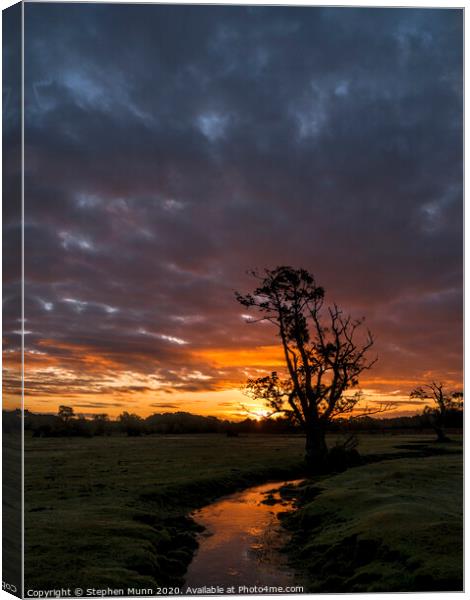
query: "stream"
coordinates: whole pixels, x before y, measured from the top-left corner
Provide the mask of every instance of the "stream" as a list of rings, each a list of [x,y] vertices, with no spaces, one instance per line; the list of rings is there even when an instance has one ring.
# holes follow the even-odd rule
[[[294,581],[294,573],[288,568],[286,558],[279,550],[288,539],[288,533],[282,528],[278,518],[279,513],[291,510],[293,501],[280,498],[279,488],[287,484],[296,484],[303,480],[269,483],[247,489],[225,497],[192,513],[193,520],[204,527],[204,532],[199,535],[199,547],[188,569],[186,577],[186,587],[220,586],[226,588],[232,586],[276,586],[281,587],[292,585]]]

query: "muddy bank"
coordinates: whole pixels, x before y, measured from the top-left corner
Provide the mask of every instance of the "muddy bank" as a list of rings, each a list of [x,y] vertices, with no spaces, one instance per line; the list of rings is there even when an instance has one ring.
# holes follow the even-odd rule
[[[194,588],[206,585],[227,588],[231,586],[236,590],[241,586],[266,586],[287,587],[295,584],[295,575],[287,563],[286,556],[280,552],[288,540],[288,531],[280,525],[278,516],[292,509],[293,505],[293,498],[281,497],[280,488],[289,485],[297,485],[301,480],[296,480],[291,482],[269,483],[247,489],[221,499],[193,513],[192,517],[204,530],[199,536],[199,546],[185,576],[185,585]]]
[[[263,481],[277,481],[281,484],[287,480],[302,477],[305,469],[301,462],[288,469],[264,469],[251,472],[242,472],[234,468],[231,476],[196,481],[182,486],[168,486],[141,494],[140,500],[147,508],[136,512],[134,520],[145,525],[152,533],[153,542],[152,551],[140,555],[129,567],[141,575],[152,576],[158,585],[183,586],[186,572],[198,548],[201,539],[200,535],[206,528],[196,521],[194,511],[202,507],[208,507],[215,500],[248,488]],[[272,483],[267,485],[268,489],[276,485]],[[166,516],[161,515],[164,509]]]
[[[300,463],[289,469],[267,469],[250,472],[240,472],[235,468],[229,477],[213,478],[189,483],[184,486],[169,486],[141,494],[140,498],[149,508],[136,515],[134,519],[151,527],[155,535],[154,551],[142,561],[137,560],[130,567],[142,575],[151,575],[158,584],[184,587],[186,577],[193,585],[198,579],[208,579],[209,572],[197,577],[191,570],[197,563],[200,574],[205,570],[203,555],[197,560],[198,548],[208,539],[200,534],[210,532],[210,523],[194,513],[194,509],[203,508],[199,515],[203,515],[213,510],[213,504],[224,502],[223,497],[241,490],[250,493],[248,488],[262,481],[292,479],[305,476],[305,467]],[[364,542],[355,534],[347,535],[335,545],[326,543],[318,549],[312,542],[330,522],[331,512],[328,507],[313,510],[308,506],[324,489],[323,484],[341,475],[330,474],[315,478],[315,483],[307,481],[296,489],[289,487],[282,489],[283,502],[289,502],[289,509],[297,508],[283,523],[293,536],[293,541],[289,545],[283,537],[292,567],[303,573],[314,591],[331,591],[368,590],[375,579],[369,574],[354,579],[354,573],[361,564],[377,557],[386,564],[397,554],[374,542]],[[386,463],[409,459],[421,460],[432,455],[443,455],[446,451],[433,445],[412,444],[400,447],[398,453],[371,454],[361,459],[362,466],[349,469],[348,473],[360,473],[368,464],[382,462]],[[343,571],[349,576],[339,581],[329,576],[312,579],[312,572],[329,573],[335,563],[348,567]],[[277,500],[268,496],[264,499],[267,505],[277,506]],[[240,569],[234,567],[233,576],[238,577]],[[163,508],[168,516],[162,518]],[[324,555],[330,557],[325,564]],[[351,474],[352,482],[356,476]]]

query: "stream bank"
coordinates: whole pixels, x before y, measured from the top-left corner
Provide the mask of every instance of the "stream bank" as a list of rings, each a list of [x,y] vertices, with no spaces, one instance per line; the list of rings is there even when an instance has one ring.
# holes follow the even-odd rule
[[[199,546],[185,576],[185,587],[197,588],[212,586],[223,589],[231,588],[237,590],[247,587],[257,587],[270,586],[285,589],[296,584],[295,574],[288,564],[286,556],[281,552],[288,540],[289,534],[279,521],[279,515],[293,509],[293,498],[281,497],[280,489],[298,484],[302,480],[292,480],[255,486],[223,498],[193,513],[192,517],[198,525],[203,526],[203,532],[199,536]]]

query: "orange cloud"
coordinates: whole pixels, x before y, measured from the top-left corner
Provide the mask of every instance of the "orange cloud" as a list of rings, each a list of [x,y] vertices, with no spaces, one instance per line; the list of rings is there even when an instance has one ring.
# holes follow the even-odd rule
[[[236,368],[267,368],[284,367],[285,363],[280,345],[273,345],[271,346],[261,346],[253,348],[223,349],[225,348],[202,350],[192,353],[193,357],[198,360],[206,361],[216,368],[222,369],[227,367]]]
[[[249,404],[249,400],[243,396],[241,389],[247,377],[261,375],[272,370],[284,370],[284,358],[280,345],[265,345],[256,347],[183,349],[173,365],[149,364],[148,356],[139,356],[139,363],[131,365],[125,352],[107,353],[86,344],[75,344],[52,340],[41,340],[35,350],[25,352],[26,384],[25,406],[32,411],[53,412],[62,401],[73,406],[77,412],[106,412],[114,417],[125,409],[146,416],[161,409],[168,410],[170,400],[174,410],[181,410],[206,415],[210,414],[226,418],[243,418],[247,415],[240,410],[241,404]],[[381,402],[393,402],[395,407],[385,416],[421,411],[424,405],[409,401],[409,392],[419,381],[405,377],[401,378],[366,372],[361,380],[361,386],[365,393],[365,403],[371,405]],[[18,402],[16,397],[19,383],[17,370],[19,353],[6,353],[4,357],[4,382],[8,393],[7,406]],[[248,408],[259,413],[264,407],[255,403]],[[450,387],[458,387],[458,382],[447,380]],[[144,372],[139,368],[143,364],[150,368]]]

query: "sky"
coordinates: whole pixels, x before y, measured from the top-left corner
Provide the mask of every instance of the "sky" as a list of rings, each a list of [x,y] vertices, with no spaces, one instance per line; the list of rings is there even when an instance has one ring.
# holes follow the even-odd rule
[[[335,302],[353,316],[364,317],[374,336],[378,363],[360,379],[369,403],[393,400],[395,414],[412,414],[423,407],[407,398],[414,385],[436,379],[456,389],[462,386],[463,212],[462,151],[462,52],[463,14],[462,10],[73,4],[35,2],[25,5],[25,407],[47,413],[64,403],[85,414],[100,412],[116,415],[125,410],[142,415],[177,410],[235,418],[244,416],[239,403],[248,403],[240,390],[246,378],[283,368],[276,331],[270,324],[247,324],[246,311],[235,300],[233,291],[251,292],[254,283],[246,270],[287,265],[309,269],[326,291],[326,302]],[[6,342],[15,335],[7,327]]]

